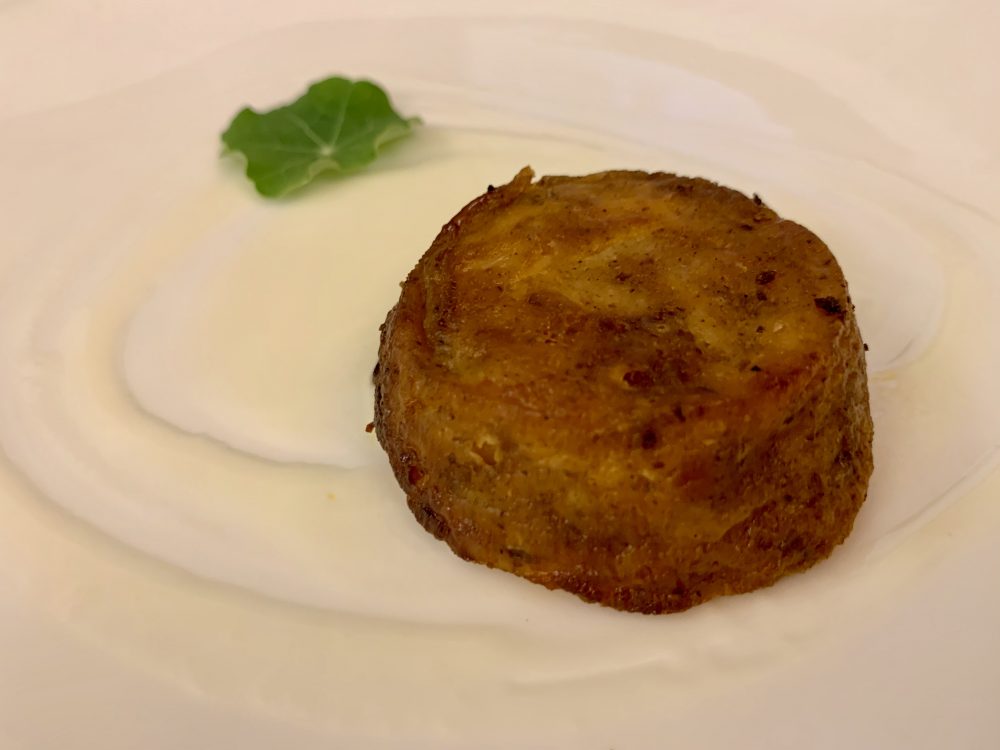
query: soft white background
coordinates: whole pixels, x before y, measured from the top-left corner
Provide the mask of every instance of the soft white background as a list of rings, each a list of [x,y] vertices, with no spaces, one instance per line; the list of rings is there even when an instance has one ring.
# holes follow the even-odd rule
[[[903,168],[971,204],[995,213],[1000,197],[1000,3],[886,0],[810,3],[781,0],[754,3],[716,0],[532,2],[379,2],[292,0],[271,3],[212,0],[189,4],[162,0],[0,0],[0,120],[37,112],[113,90],[183,64],[233,42],[279,26],[347,16],[520,15],[585,18],[658,29],[787,65],[854,105],[910,152]],[[795,748],[840,747],[1000,748],[1000,607],[996,606],[1000,512],[994,512],[977,534],[944,525],[935,542],[947,551],[939,568],[925,571],[932,598],[907,599],[886,622],[879,638],[843,644],[843,673],[831,672],[787,704],[788,723],[757,724],[762,699],[750,694],[739,712],[717,717],[709,705],[696,712],[705,744]],[[0,748],[280,747],[286,729],[251,715],[241,715],[156,683],[64,636],[30,611],[14,611],[0,590]],[[331,747],[329,741],[298,732],[295,747]],[[1000,498],[1000,482],[995,475],[975,492]],[[863,683],[854,681],[849,670],[862,663],[867,666]],[[823,731],[833,724],[842,727],[834,744]],[[8,189],[18,175],[1,174]],[[999,335],[988,323],[983,335]]]
[[[0,118],[25,113],[110,91],[197,58],[230,43],[279,26],[345,17],[466,16],[541,16],[600,20],[662,31],[785,64],[866,111],[873,123],[893,133],[899,143],[913,149],[915,164],[949,165],[950,185],[944,186],[981,206],[995,206],[1000,198],[1000,81],[996,43],[1000,29],[1000,4],[989,0],[851,0],[843,2],[704,0],[625,0],[613,3],[600,0],[515,0],[504,2],[429,0],[336,0],[285,0],[281,2],[208,0],[192,5],[163,0],[0,0]]]

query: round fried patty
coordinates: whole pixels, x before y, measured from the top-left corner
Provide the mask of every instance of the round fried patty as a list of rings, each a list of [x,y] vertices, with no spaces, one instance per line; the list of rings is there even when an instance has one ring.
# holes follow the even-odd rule
[[[705,180],[620,170],[579,177],[545,177],[534,183],[527,167],[511,183],[476,198],[446,225],[402,285],[401,297],[385,321],[375,376],[377,433],[417,520],[461,556],[620,609],[654,613],[682,610],[716,596],[753,590],[824,559],[848,534],[864,498],[872,466],[872,435],[863,347],[843,273],[825,244],[806,228],[778,216],[760,201]]]

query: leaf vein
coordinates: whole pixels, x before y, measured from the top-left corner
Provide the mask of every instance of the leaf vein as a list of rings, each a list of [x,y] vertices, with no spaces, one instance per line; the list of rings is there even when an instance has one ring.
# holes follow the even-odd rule
[[[315,132],[310,125],[306,122],[298,115],[292,112],[287,113],[290,120],[299,127],[302,131],[321,151],[325,151],[329,149],[330,145],[322,140]]]

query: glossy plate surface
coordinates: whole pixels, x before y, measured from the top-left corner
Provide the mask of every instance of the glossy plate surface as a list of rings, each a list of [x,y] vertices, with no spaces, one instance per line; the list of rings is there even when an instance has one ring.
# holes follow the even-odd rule
[[[942,2],[914,15],[904,3],[809,12],[772,2],[748,15],[723,3],[589,5],[516,3],[502,10],[446,3],[326,7],[304,2],[246,11],[222,0],[195,11],[152,2],[142,13],[114,2],[81,16],[65,2],[0,5],[0,64],[21,74],[4,80],[0,125],[3,225],[0,229],[0,661],[0,738],[4,747],[427,747],[713,747],[996,747],[1000,729],[990,698],[1000,693],[1000,596],[991,578],[999,566],[1000,337],[993,333],[991,307],[1000,296],[1000,106],[982,69],[1000,64],[989,40],[999,24],[988,3],[970,4],[960,18]],[[488,184],[506,181],[525,163],[542,175],[630,167],[700,175],[752,193],[823,237],[845,269],[869,352],[877,469],[855,532],[828,562],[767,590],[659,618],[616,613],[456,559],[415,524],[365,423],[371,418],[370,374],[380,325],[404,277],[444,222]],[[403,114],[420,114],[428,125],[361,176],[321,182],[293,199],[268,203],[254,194],[235,161],[219,159],[218,134],[241,105],[267,106],[294,97],[308,82],[338,72],[384,83]],[[41,65],[31,54],[46,45],[61,52]],[[892,25],[889,42],[871,31]]]

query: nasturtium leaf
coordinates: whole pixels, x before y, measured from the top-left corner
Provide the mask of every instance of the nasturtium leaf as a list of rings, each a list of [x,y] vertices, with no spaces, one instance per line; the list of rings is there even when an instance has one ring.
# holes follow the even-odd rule
[[[338,76],[311,85],[303,96],[291,103],[265,112],[245,108],[236,115],[221,138],[228,152],[241,152],[246,159],[246,174],[261,195],[278,197],[305,185],[322,172],[348,172],[360,169],[375,159],[381,146],[409,134],[419,119],[401,117],[393,108],[386,94],[378,85],[366,80],[352,81]]]

